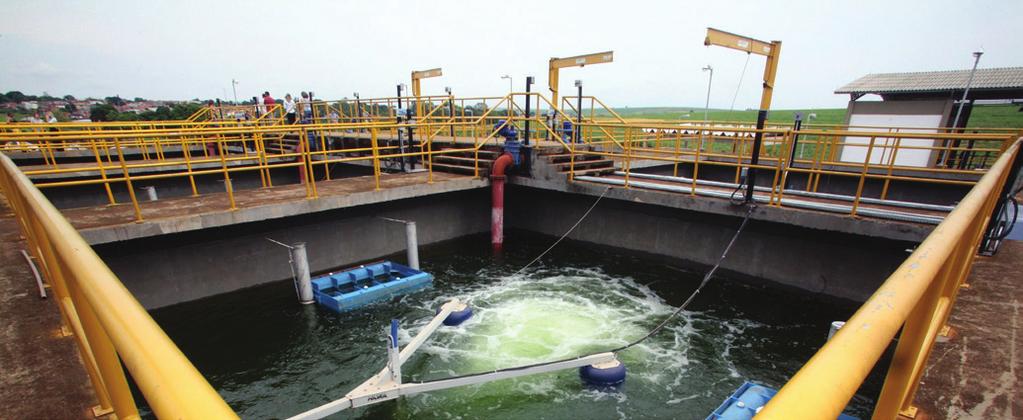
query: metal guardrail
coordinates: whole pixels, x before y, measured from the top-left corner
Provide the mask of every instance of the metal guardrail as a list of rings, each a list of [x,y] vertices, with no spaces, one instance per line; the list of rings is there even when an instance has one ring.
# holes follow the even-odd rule
[[[999,193],[1010,171],[1010,165],[1020,149],[1021,140],[1016,140],[977,184],[948,216],[859,309],[846,323],[786,384],[757,417],[767,419],[834,418],[840,414],[896,334],[902,331],[873,415],[873,419],[892,419],[900,415],[913,415],[916,410],[912,405],[928,357],[938,335],[946,324],[959,292],[968,276],[992,210],[1001,197]]]
[[[701,167],[722,167],[734,169],[734,183],[741,183],[743,171],[754,169],[771,177],[769,203],[780,207],[792,176],[801,175],[805,180],[803,190],[816,193],[824,177],[852,177],[858,183],[849,214],[855,216],[862,200],[867,182],[881,182],[881,191],[877,198],[885,201],[894,182],[972,186],[1015,139],[1014,133],[958,134],[858,131],[838,131],[775,129],[760,130],[765,141],[754,165],[752,153],[756,128],[737,128],[713,126],[679,126],[672,124],[648,124],[600,122],[587,122],[579,125],[585,133],[580,144],[569,145],[573,154],[596,155],[615,160],[624,173],[624,186],[629,187],[634,164],[644,161],[673,166],[677,177],[679,165],[692,165],[693,179],[698,179]],[[902,155],[913,155],[924,164],[902,161]],[[693,181],[690,188],[690,195],[697,195],[697,186]],[[573,164],[569,172],[574,180],[575,169]],[[952,161],[944,157],[956,156]]]
[[[139,414],[122,367],[122,362],[155,413],[162,418],[202,418],[207,419],[238,418],[230,408],[71,225],[6,155],[0,154],[0,186],[19,222],[32,254],[40,262],[44,276],[53,289],[64,322],[72,331],[100,405],[96,411],[97,415],[112,413],[123,419],[139,418]]]

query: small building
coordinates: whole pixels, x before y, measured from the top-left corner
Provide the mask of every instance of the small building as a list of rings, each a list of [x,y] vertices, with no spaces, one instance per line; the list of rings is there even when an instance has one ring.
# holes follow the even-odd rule
[[[1013,100],[1023,98],[1023,67],[976,69],[959,121],[955,121],[958,108],[969,79],[971,70],[868,74],[836,90],[835,94],[850,94],[845,123],[859,131],[880,131],[879,127],[900,127],[900,132],[935,133],[967,126],[973,103],[978,100]],[[933,167],[951,164],[952,156],[942,154],[939,150],[915,149],[900,149],[895,158],[895,166]],[[862,163],[866,157],[868,139],[863,137],[846,137],[838,156],[841,161]],[[891,158],[894,147],[882,147],[879,153],[871,153],[871,163],[887,163]],[[932,147],[945,145],[928,138],[901,141],[902,146]],[[874,143],[879,146],[892,146],[892,139],[878,139]],[[861,101],[864,95],[879,95],[882,101]]]

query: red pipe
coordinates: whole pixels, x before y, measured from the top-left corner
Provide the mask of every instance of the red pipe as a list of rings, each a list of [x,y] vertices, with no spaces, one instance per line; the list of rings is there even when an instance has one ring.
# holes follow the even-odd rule
[[[498,253],[502,251],[503,245],[503,227],[504,205],[504,186],[506,177],[505,174],[506,169],[514,164],[513,158],[509,153],[504,153],[493,162],[491,177],[492,183],[492,244],[494,252]]]

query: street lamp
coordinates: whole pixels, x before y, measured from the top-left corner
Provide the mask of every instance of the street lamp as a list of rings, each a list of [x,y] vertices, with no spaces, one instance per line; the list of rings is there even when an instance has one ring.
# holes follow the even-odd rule
[[[952,128],[954,129],[958,128],[960,117],[969,91],[980,59],[984,52],[982,49],[972,53],[975,60],[974,64],[969,76],[967,83],[956,114]]]
[[[238,102],[236,89],[236,85],[240,83],[236,80],[232,78],[232,88],[234,100],[234,103],[237,104]]]
[[[706,67],[702,68],[702,71],[709,72],[708,86],[707,91],[705,107],[704,118],[704,123],[707,124],[709,120],[708,113],[709,115],[709,102],[711,90],[712,81],[713,77],[713,70],[712,66],[708,64]]]
[[[509,92],[510,94],[513,90],[513,78],[509,75],[506,74],[506,75],[501,76],[501,79],[508,79],[509,83]]]

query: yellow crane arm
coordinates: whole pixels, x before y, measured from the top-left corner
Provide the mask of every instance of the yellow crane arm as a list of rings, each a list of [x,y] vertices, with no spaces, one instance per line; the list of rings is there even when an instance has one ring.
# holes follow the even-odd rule
[[[767,111],[770,107],[781,47],[781,41],[766,42],[708,27],[704,45],[709,46],[714,45],[765,56],[767,57],[763,79],[763,88],[760,109]]]
[[[442,68],[436,68],[432,69],[419,71],[413,71],[411,75],[412,87],[412,95],[417,97],[421,96],[420,89],[420,80],[425,78],[429,78],[442,76]]]
[[[712,28],[708,28],[706,37],[704,43],[707,46],[715,45],[761,55],[770,56],[774,49],[772,43],[758,40],[751,38]]]
[[[552,57],[549,62],[549,86],[552,96],[552,104],[558,107],[558,95],[559,69],[567,67],[581,67],[592,64],[608,63],[613,61],[613,51],[604,51],[606,52],[594,53],[564,58]]]

